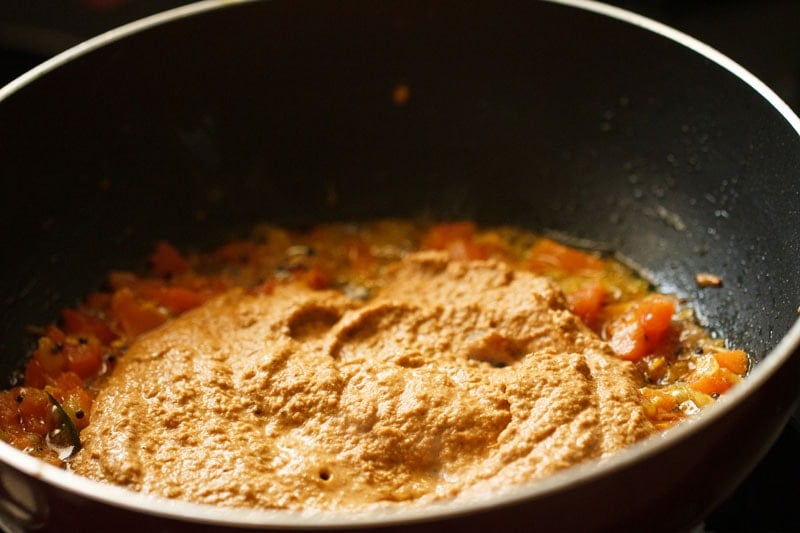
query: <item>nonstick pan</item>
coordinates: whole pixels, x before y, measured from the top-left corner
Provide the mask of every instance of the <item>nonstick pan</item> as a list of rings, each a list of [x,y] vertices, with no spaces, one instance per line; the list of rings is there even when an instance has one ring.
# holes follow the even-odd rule
[[[741,481],[767,451],[794,410],[800,387],[800,280],[800,121],[769,89],[728,58],[678,32],[616,8],[581,0],[485,2],[387,0],[383,2],[279,0],[264,2],[203,1],[102,35],[45,63],[0,90],[0,139],[2,243],[0,375],[10,385],[32,343],[26,327],[50,322],[116,268],[136,269],[157,240],[166,239],[197,250],[245,233],[255,223],[306,225],[321,221],[420,216],[519,225],[614,251],[661,287],[688,300],[706,325],[759,360],[747,380],[697,418],[600,464],[587,464],[485,501],[382,513],[316,514],[220,509],[152,498],[84,480],[0,444],[0,523],[6,528],[191,531],[244,527],[301,529],[371,527],[422,530],[477,530],[519,526],[540,530],[681,530],[694,526]],[[724,279],[721,289],[700,289],[694,282],[696,272],[712,272]],[[396,102],[391,95],[399,85],[408,87],[408,101]]]

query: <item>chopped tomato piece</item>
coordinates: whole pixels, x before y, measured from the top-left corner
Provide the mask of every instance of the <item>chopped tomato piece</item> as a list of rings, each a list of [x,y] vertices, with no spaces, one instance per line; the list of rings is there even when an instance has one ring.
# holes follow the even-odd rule
[[[67,371],[60,374],[56,380],[55,385],[62,390],[68,390],[79,387],[83,387],[83,379],[79,375],[74,372]]]
[[[59,328],[53,325],[47,327],[45,332],[46,336],[52,340],[56,344],[65,342],[67,337],[65,333]]]
[[[19,429],[19,413],[17,397],[19,395],[12,390],[7,390],[5,391],[0,391],[0,423],[4,430],[15,429],[13,430]]]
[[[109,343],[116,339],[116,335],[102,319],[89,315],[81,311],[67,308],[62,310],[61,314],[65,330],[72,335],[87,335],[92,336],[104,343]]]
[[[542,273],[555,269],[568,274],[578,274],[588,276],[596,276],[604,272],[605,266],[602,259],[598,256],[563,245],[548,238],[540,238],[533,246],[530,251],[529,266],[533,271]]]
[[[168,317],[157,309],[154,305],[146,302],[141,302],[136,299],[132,291],[128,288],[124,288],[115,292],[112,298],[111,303],[112,311],[126,335],[130,337],[135,337],[145,332],[155,328],[165,322]]]
[[[189,267],[189,263],[177,249],[169,243],[165,241],[161,241],[157,245],[155,250],[150,257],[150,264],[156,276],[161,277],[170,277],[185,272]]]
[[[687,376],[686,380],[690,387],[695,390],[710,395],[718,395],[723,393],[736,383],[741,380],[741,377],[719,363],[716,354],[707,354],[698,358],[696,368],[691,374]]]
[[[91,408],[93,400],[91,396],[86,390],[81,387],[77,387],[72,389],[65,393],[60,403],[65,412],[69,415],[76,429],[80,430],[84,428],[89,424]]]
[[[634,361],[638,361],[648,354],[648,344],[641,326],[636,320],[631,320],[626,317],[619,323],[614,325],[613,333],[609,341],[611,347],[618,356],[624,359]]]
[[[18,389],[18,393],[22,400],[18,403],[21,423],[25,430],[40,435],[44,435],[54,427],[51,415],[51,403],[46,393],[42,390],[29,387],[23,387]]]
[[[720,367],[725,368],[736,374],[742,376],[747,373],[749,366],[749,359],[746,353],[742,350],[725,350],[713,354]]]
[[[38,388],[43,388],[47,383],[47,374],[37,359],[33,358],[27,362],[24,378],[24,384],[29,387]]]
[[[54,342],[52,338],[48,336],[39,339],[37,348],[32,358],[37,361],[45,375],[54,377],[58,375],[66,365],[66,359],[63,352],[66,341],[62,341]]]
[[[678,405],[678,401],[676,397],[665,390],[646,387],[641,390],[641,393],[646,402],[646,405],[652,406],[655,410],[665,412],[672,412]]]
[[[146,283],[142,282],[139,287],[139,293],[145,299],[153,302],[166,308],[175,314],[179,314],[199,306],[204,302],[203,296],[197,292],[183,287],[170,287],[157,283]]]
[[[718,395],[724,393],[734,384],[721,373],[715,373],[713,374],[703,374],[687,379],[691,388],[709,395]]]
[[[453,222],[438,224],[431,227],[422,239],[422,247],[430,249],[445,250],[453,241],[467,241],[472,239],[476,232],[476,227],[474,223],[470,222]]]
[[[608,328],[610,335],[609,343],[616,354],[626,360],[637,361],[652,352],[660,343],[669,329],[676,305],[674,300],[665,296],[654,294],[644,298],[634,306],[626,313],[609,324]]]
[[[476,228],[475,223],[467,222],[453,222],[440,224],[431,227],[422,240],[422,248],[433,249],[447,251],[451,258],[457,260],[466,260],[487,259],[491,254],[491,247],[484,243],[475,242]]]
[[[87,343],[65,346],[64,353],[67,361],[66,368],[68,371],[73,372],[82,378],[87,379],[97,374],[102,364],[103,349],[97,340],[92,338]]]
[[[30,454],[50,464],[57,466],[63,466],[63,464],[55,453],[47,448],[42,435],[23,431],[10,439],[9,443],[13,446]]]
[[[471,241],[459,240],[450,243],[446,249],[452,259],[459,260],[476,260],[489,258],[491,254],[490,248],[482,244]]]
[[[597,282],[585,286],[568,295],[567,299],[570,310],[581,319],[586,324],[592,327],[595,323],[601,312],[606,296],[604,287],[601,283]]]
[[[639,322],[651,343],[657,343],[668,329],[676,309],[676,304],[674,300],[668,297],[656,294],[654,294],[645,298],[639,303],[637,311]]]
[[[210,278],[194,275],[186,279],[181,279],[181,287],[191,290],[202,295],[205,300],[215,295],[221,293],[230,288],[230,283],[224,279],[220,278]]]
[[[192,290],[180,287],[169,287],[163,289],[158,300],[159,303],[175,313],[181,313],[200,306],[205,300],[202,295]]]

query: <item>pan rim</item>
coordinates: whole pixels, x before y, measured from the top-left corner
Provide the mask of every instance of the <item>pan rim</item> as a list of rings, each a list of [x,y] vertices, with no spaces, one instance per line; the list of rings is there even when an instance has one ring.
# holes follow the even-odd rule
[[[0,460],[21,472],[66,491],[112,506],[147,514],[201,523],[257,527],[316,528],[320,529],[410,523],[469,514],[533,499],[587,483],[640,461],[688,438],[723,417],[774,375],[800,346],[800,318],[780,341],[753,370],[747,379],[698,416],[630,447],[601,462],[596,461],[573,467],[544,479],[519,486],[510,491],[480,500],[454,500],[422,506],[413,504],[392,509],[378,509],[352,512],[261,510],[225,508],[172,500],[143,494],[84,478],[31,457],[0,441]],[[634,25],[686,47],[722,67],[756,91],[775,109],[800,136],[800,119],[782,99],[763,82],[739,64],[712,47],[672,27],[624,9],[591,0],[539,0],[592,12]],[[141,19],[103,33],[64,51],[20,76],[0,89],[0,103],[14,93],[45,74],[74,59],[132,34],[181,18],[212,10],[260,0],[203,0]]]

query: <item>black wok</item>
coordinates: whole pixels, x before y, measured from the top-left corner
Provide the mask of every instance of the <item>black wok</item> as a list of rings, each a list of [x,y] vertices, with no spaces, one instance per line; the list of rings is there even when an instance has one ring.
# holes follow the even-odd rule
[[[676,530],[692,526],[735,487],[766,452],[793,411],[800,389],[800,280],[800,121],[771,91],[731,61],[675,31],[607,6],[575,0],[574,5],[520,0],[505,3],[440,1],[333,2],[204,2],[112,32],[57,57],[0,90],[1,233],[3,242],[0,317],[0,375],[10,385],[31,342],[26,325],[48,323],[114,268],[137,268],[156,240],[167,238],[185,247],[200,248],[246,232],[256,222],[305,225],[318,221],[420,215],[514,224],[585,240],[619,252],[666,290],[685,296],[706,324],[760,360],[748,380],[692,422],[625,452],[607,463],[586,465],[488,501],[390,513],[340,516],[233,511],[153,499],[80,479],[0,445],[0,521],[4,527],[190,530],[236,527],[293,528],[387,526],[436,530],[528,526],[544,531],[582,529]],[[698,289],[693,278],[698,271],[714,272],[725,280],[721,289]],[[411,97],[405,105],[395,105],[391,95],[397,84],[408,84]]]

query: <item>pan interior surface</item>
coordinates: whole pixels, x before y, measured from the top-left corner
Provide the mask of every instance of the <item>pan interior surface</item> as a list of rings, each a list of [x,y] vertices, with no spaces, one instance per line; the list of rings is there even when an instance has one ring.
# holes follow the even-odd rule
[[[390,2],[375,10],[360,10],[352,3],[311,2],[248,3],[205,12],[142,31],[76,58],[5,98],[0,114],[6,192],[3,196],[4,241],[21,243],[4,265],[4,293],[9,295],[2,328],[3,375],[19,362],[10,353],[25,353],[24,326],[50,320],[58,306],[71,304],[110,268],[135,267],[155,240],[165,238],[198,248],[222,241],[263,220],[284,224],[429,214],[442,218],[470,218],[486,224],[508,223],[590,239],[631,259],[665,287],[688,295],[710,325],[753,354],[765,355],[795,320],[798,289],[798,227],[786,222],[797,215],[797,135],[760,96],[717,65],[672,42],[625,23],[556,4],[517,1],[501,12],[483,3],[466,8],[446,1],[429,4]],[[725,280],[721,291],[696,290],[692,277],[699,271],[711,271]],[[408,103],[395,105],[391,93],[399,85],[410,88]],[[563,39],[561,27],[566,24],[581,38]]]
[[[1,279],[0,374],[10,386],[33,341],[25,328],[54,321],[58,310],[100,284],[110,269],[138,269],[157,240],[167,239],[187,248],[204,249],[247,232],[257,222],[303,227],[320,221],[429,216],[441,219],[472,219],[487,225],[512,224],[592,243],[627,258],[663,290],[684,296],[707,325],[759,359],[767,355],[796,323],[800,289],[800,196],[800,142],[797,132],[769,102],[723,67],[674,42],[622,21],[555,3],[512,1],[499,10],[486,3],[391,1],[369,7],[355,1],[249,2],[208,10],[142,30],[78,56],[32,80],[0,102],[0,159],[4,164],[0,209],[2,242],[16,244],[3,258]],[[724,280],[720,289],[699,289],[694,280],[697,272],[712,272]],[[398,102],[392,97],[399,86],[408,89],[408,101]]]

